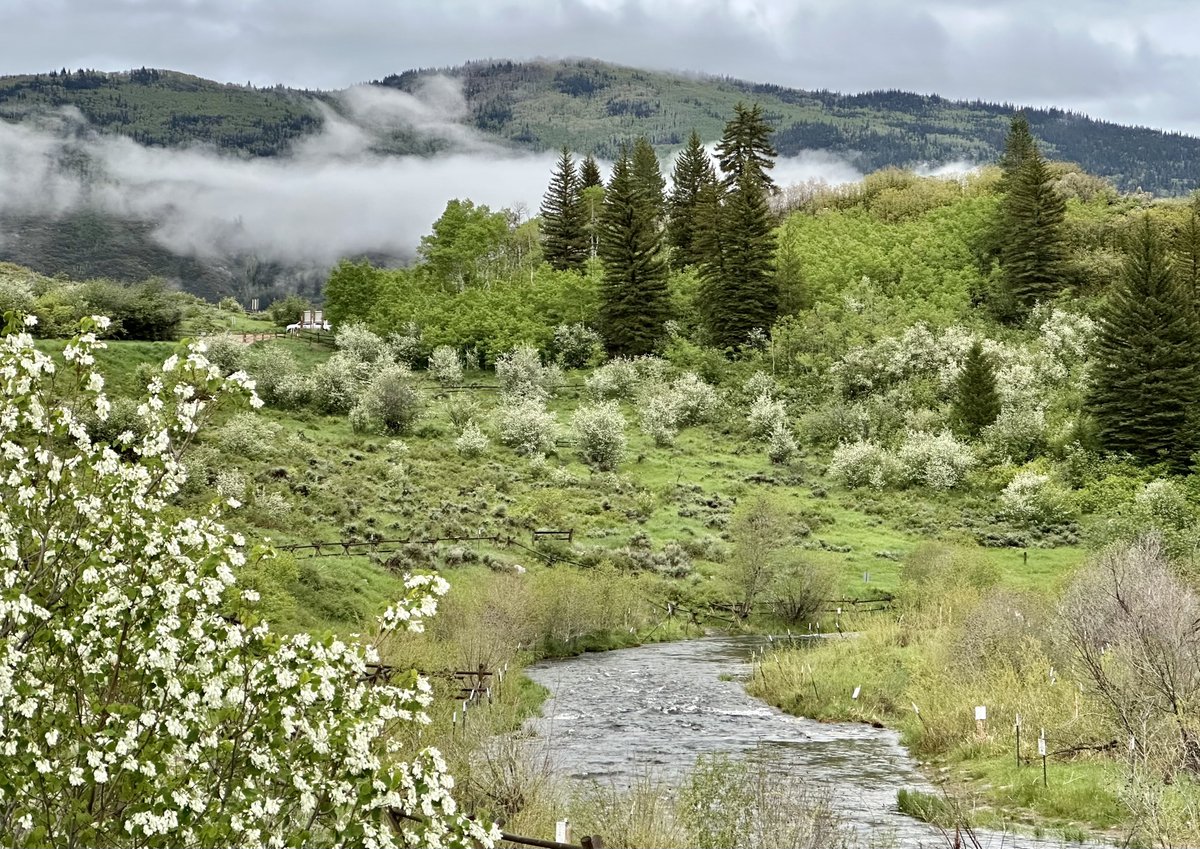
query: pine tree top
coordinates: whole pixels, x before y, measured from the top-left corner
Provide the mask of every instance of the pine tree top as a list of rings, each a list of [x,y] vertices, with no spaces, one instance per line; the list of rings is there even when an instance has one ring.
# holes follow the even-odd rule
[[[744,171],[750,170],[762,185],[771,191],[775,191],[775,183],[767,172],[774,167],[774,158],[778,155],[769,140],[773,131],[764,118],[761,106],[756,103],[749,107],[740,101],[735,107],[735,115],[726,125],[723,136],[716,149],[717,156],[727,187],[733,187]]]

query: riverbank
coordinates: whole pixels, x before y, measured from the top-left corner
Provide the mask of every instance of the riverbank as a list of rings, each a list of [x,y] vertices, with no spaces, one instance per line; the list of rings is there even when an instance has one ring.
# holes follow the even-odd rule
[[[902,801],[908,811],[948,827],[961,823],[1052,835],[1074,841],[1086,837],[1145,845],[1200,845],[1195,816],[1200,792],[1186,773],[1165,771],[1154,743],[1141,743],[1132,757],[1106,702],[1074,661],[1068,626],[1082,614],[1071,607],[1092,578],[1084,572],[1070,588],[1051,596],[1006,590],[973,574],[970,562],[952,550],[930,551],[911,571],[919,583],[901,589],[897,610],[882,617],[861,617],[846,628],[856,630],[854,638],[822,640],[769,652],[757,663],[747,691],[790,714],[828,722],[860,722],[894,729],[936,789],[933,799],[911,795]],[[1039,755],[1039,735],[1045,733],[1046,767]],[[1022,726],[1019,752],[1015,726]]]

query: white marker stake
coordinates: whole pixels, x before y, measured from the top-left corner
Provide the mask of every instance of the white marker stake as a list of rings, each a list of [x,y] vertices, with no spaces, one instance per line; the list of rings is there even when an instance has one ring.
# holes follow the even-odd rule
[[[987,711],[986,706],[975,706],[975,717],[978,735],[981,739],[986,737],[986,725]]]
[[[852,700],[858,700],[861,690],[861,686],[856,686],[852,694]]]
[[[569,821],[564,820],[556,822],[555,831],[555,841],[561,843],[568,843],[570,840],[570,826]]]

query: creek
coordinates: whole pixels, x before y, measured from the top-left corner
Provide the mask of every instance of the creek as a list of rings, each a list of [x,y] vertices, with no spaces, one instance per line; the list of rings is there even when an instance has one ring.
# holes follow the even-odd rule
[[[646,774],[669,783],[690,769],[701,754],[768,756],[774,769],[782,769],[828,794],[835,809],[855,832],[861,845],[905,847],[947,847],[941,831],[898,812],[895,795],[900,788],[936,793],[892,730],[851,723],[823,723],[788,715],[748,695],[741,684],[752,673],[751,656],[765,642],[763,637],[711,637],[593,654],[535,664],[525,673],[550,691],[542,716],[530,721],[530,727],[548,745],[555,769],[566,778],[627,786]],[[1042,849],[1062,845],[1061,840],[980,830],[976,837],[988,849]]]

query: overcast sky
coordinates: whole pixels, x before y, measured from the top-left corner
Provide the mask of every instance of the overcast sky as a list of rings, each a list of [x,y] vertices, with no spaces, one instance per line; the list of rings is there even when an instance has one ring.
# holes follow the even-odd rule
[[[1111,120],[1200,134],[1200,3],[1187,0],[859,0],[0,0],[0,31],[6,34],[0,73],[20,73],[66,66],[116,70],[142,66],[172,68],[223,81],[338,88],[414,67],[445,66],[479,58],[592,57],[629,65],[719,74],[798,87],[853,91],[894,88],[1030,105],[1057,105]]]

